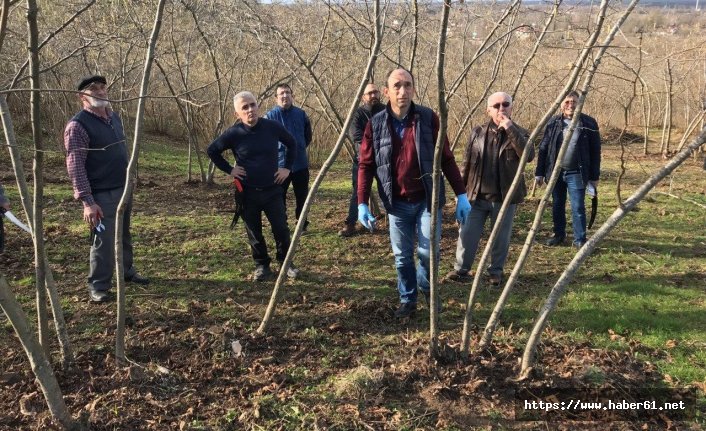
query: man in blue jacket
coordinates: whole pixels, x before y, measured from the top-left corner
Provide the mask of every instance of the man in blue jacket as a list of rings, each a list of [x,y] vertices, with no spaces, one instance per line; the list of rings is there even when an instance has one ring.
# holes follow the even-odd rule
[[[554,235],[545,243],[551,247],[564,243],[566,236],[566,221],[565,208],[567,192],[569,196],[572,214],[573,236],[573,245],[579,248],[586,243],[586,213],[584,200],[587,187],[592,188],[593,194],[597,189],[600,173],[601,151],[601,139],[596,119],[582,113],[578,124],[568,144],[567,150],[560,161],[561,171],[552,194],[553,202],[552,214]],[[571,91],[561,103],[561,113],[550,120],[546,127],[539,149],[535,178],[538,185],[544,184],[552,174],[564,136],[574,115],[579,96],[576,91]]]
[[[234,96],[235,115],[241,121],[228,129],[208,146],[207,153],[216,166],[224,172],[241,181],[243,187],[244,207],[243,218],[256,267],[253,277],[254,281],[265,281],[273,277],[266,243],[262,233],[262,213],[264,212],[270,223],[276,246],[276,259],[283,263],[290,245],[290,232],[287,224],[285,207],[281,197],[284,192],[281,185],[290,174],[290,169],[296,157],[297,150],[294,139],[281,124],[258,116],[258,106],[253,93],[243,91]],[[288,149],[283,168],[278,166],[278,145],[283,145]],[[232,166],[221,154],[227,150],[231,150],[236,160],[237,166]],[[292,265],[287,270],[288,277],[295,278],[299,271]]]
[[[398,318],[408,317],[416,311],[418,290],[428,299],[430,287],[429,279],[430,253],[432,178],[434,151],[440,124],[439,118],[430,108],[414,104],[412,100],[415,94],[414,79],[410,72],[399,67],[388,74],[384,92],[389,101],[386,108],[372,117],[366,126],[359,153],[358,218],[364,227],[373,230],[375,221],[367,204],[371,190],[373,177],[377,179],[380,198],[388,214],[391,245],[395,257],[400,305],[394,315]],[[456,219],[463,224],[471,209],[460,172],[450,149],[448,139],[444,139],[441,167],[457,197]],[[441,226],[441,209],[445,201],[443,177],[439,193],[439,209],[436,228],[440,238]],[[417,254],[419,265],[414,261],[415,237],[417,244]]]
[[[296,156],[292,165],[290,175],[282,184],[284,191],[283,196],[286,206],[286,194],[291,183],[296,201],[295,215],[298,220],[307,197],[310,176],[307,153],[307,148],[312,140],[312,130],[310,121],[304,110],[293,105],[293,93],[289,84],[281,82],[276,89],[276,106],[266,114],[265,118],[276,121],[283,125],[296,141]],[[279,144],[279,167],[284,167],[287,149],[285,145]],[[309,223],[307,219],[304,226],[305,231]]]

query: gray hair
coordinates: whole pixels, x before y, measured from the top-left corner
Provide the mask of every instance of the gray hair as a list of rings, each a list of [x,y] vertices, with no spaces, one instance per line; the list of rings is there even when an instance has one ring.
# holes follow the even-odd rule
[[[509,101],[512,104],[513,101],[512,96],[504,92],[495,92],[488,97],[487,101],[487,105],[490,106],[490,99],[491,99],[496,96],[503,96],[505,100]]]
[[[245,98],[251,98],[257,102],[257,100],[253,93],[248,91],[242,91],[234,95],[233,100],[234,107],[237,108],[237,102],[242,99]]]

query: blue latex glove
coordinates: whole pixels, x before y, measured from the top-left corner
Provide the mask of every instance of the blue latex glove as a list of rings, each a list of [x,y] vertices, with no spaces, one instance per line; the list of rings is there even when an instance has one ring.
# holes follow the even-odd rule
[[[364,227],[372,232],[375,227],[375,217],[371,213],[367,204],[363,203],[358,205],[358,220]]]
[[[456,219],[459,223],[464,224],[471,210],[471,206],[466,194],[465,192],[461,194],[457,195],[457,204],[455,214]]]

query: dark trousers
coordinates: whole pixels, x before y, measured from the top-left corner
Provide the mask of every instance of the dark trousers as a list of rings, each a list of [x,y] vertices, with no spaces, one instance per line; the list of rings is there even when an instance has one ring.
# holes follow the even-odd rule
[[[270,223],[276,246],[276,259],[280,262],[284,261],[290,244],[290,233],[287,223],[285,207],[282,199],[283,189],[277,185],[266,188],[245,188],[243,220],[245,224],[253,258],[257,266],[269,266],[271,259],[268,254],[266,243],[262,233],[262,213],[264,212]]]
[[[295,216],[297,220],[298,220],[306,200],[308,194],[309,188],[308,189],[310,174],[308,168],[295,172],[291,172],[288,178],[282,183],[283,195],[283,199],[286,209],[286,197],[290,184],[292,185],[296,201]]]
[[[358,173],[358,163],[356,158],[352,165],[351,177],[352,181],[352,193],[349,204],[348,215],[345,221],[346,224],[355,224],[357,220],[358,214],[357,205],[357,195]]]
[[[96,291],[110,291],[112,278],[115,268],[115,231],[117,208],[123,192],[122,188],[93,192],[94,201],[101,207],[103,213],[102,222],[105,228],[100,232],[96,232],[90,250],[90,266],[88,278],[89,288]],[[124,274],[125,278],[131,278],[136,272],[133,266],[133,251],[130,224],[132,201],[126,207],[123,217],[123,237],[122,235]]]

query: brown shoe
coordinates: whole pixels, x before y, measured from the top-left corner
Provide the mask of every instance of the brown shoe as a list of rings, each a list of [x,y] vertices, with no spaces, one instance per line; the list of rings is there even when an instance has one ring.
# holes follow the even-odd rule
[[[452,270],[451,272],[447,273],[443,280],[447,281],[451,281],[458,282],[468,281],[472,280],[473,276],[474,276],[473,272],[469,272],[458,270]]]
[[[356,227],[355,223],[346,223],[344,228],[342,229],[338,232],[339,236],[344,237],[349,237],[353,236],[356,232]]]
[[[490,274],[489,277],[489,281],[492,286],[497,287],[500,285],[503,279],[503,275],[501,274]]]

